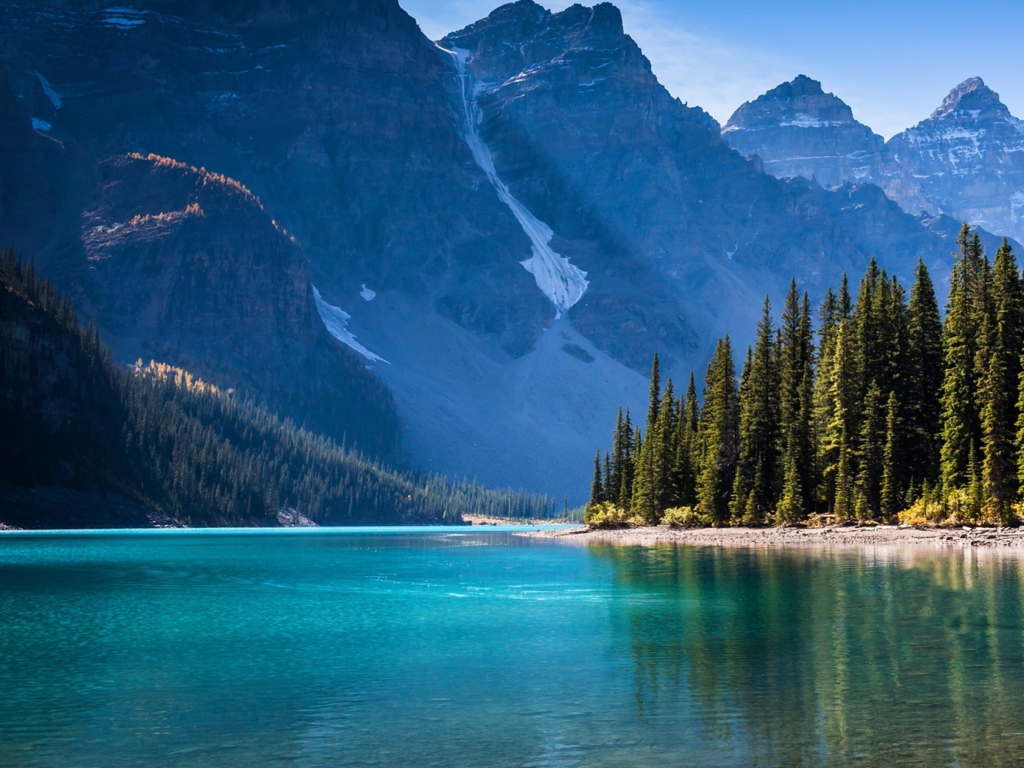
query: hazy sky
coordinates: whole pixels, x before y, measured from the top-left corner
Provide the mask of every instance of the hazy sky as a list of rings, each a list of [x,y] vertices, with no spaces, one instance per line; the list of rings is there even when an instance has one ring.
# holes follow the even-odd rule
[[[724,124],[736,107],[797,74],[806,74],[851,105],[856,118],[887,138],[927,117],[954,86],[971,76],[981,76],[1017,117],[1024,117],[1024,1],[982,0],[966,3],[949,0],[863,0],[839,2],[824,0],[721,0],[688,3],[674,0],[621,0],[615,3],[622,11],[625,29],[638,43],[652,63],[655,74],[674,96],[705,109]],[[501,0],[398,0],[433,40],[487,15]],[[572,3],[561,0],[540,3],[557,11]]]

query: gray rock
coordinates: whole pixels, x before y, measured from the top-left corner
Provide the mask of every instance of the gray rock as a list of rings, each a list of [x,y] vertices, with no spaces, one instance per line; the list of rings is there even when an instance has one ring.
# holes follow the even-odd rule
[[[919,182],[896,161],[883,138],[854,118],[851,108],[834,94],[824,92],[820,82],[800,74],[793,81],[782,84],[736,110],[722,130],[723,137],[731,147],[745,155],[760,157],[766,171],[779,178],[802,177],[815,180],[825,188],[848,183],[875,183],[910,213],[940,213],[938,209],[921,195]]]
[[[954,88],[929,118],[890,139],[887,145],[895,157],[919,182],[922,191],[938,210],[996,233],[1020,240],[1024,239],[1024,122],[1013,116],[995,93],[975,76]]]

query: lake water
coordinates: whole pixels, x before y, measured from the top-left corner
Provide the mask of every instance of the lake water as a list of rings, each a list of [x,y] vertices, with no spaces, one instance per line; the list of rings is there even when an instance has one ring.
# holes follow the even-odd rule
[[[568,546],[501,533],[433,531],[168,532],[14,535],[0,537],[0,766],[648,766],[1020,766],[1024,759],[1024,561],[987,552],[856,551],[826,552]]]

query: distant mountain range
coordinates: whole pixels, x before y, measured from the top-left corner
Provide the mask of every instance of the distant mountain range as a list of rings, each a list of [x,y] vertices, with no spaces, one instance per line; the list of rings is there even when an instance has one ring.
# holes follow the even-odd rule
[[[854,119],[851,108],[835,95],[823,91],[820,82],[801,75],[737,109],[722,131],[724,139],[747,157],[757,155],[768,171],[779,178],[796,176],[811,178],[826,187],[852,182],[871,182],[883,188],[889,197],[910,213],[945,214],[1008,237],[1024,240],[1024,121],[1016,119],[979,77],[972,78],[955,87],[930,117],[886,141]]]
[[[780,299],[793,276],[816,299],[847,272],[857,277],[873,255],[889,271],[908,278],[919,257],[945,276],[961,215],[938,200],[938,185],[907,171],[909,152],[857,125],[843,103],[799,79],[764,104],[745,105],[723,131],[713,118],[669,95],[610,3],[552,13],[530,0],[504,5],[476,23],[432,43],[394,0],[319,0],[257,7],[224,0],[137,0],[130,5],[6,2],[0,9],[0,48],[10,96],[0,99],[0,244],[13,244],[96,318],[123,363],[142,356],[199,370],[223,388],[237,386],[315,427],[319,419],[360,440],[385,452],[397,431],[384,383],[393,394],[404,457],[410,465],[585,500],[592,454],[621,403],[643,408],[647,366],[655,350],[676,381],[703,367],[718,335],[732,331],[744,345],[766,293]],[[820,164],[786,165],[810,136],[821,136]],[[750,154],[736,142],[747,134],[766,137]],[[351,405],[341,413],[317,415],[317,403]]]

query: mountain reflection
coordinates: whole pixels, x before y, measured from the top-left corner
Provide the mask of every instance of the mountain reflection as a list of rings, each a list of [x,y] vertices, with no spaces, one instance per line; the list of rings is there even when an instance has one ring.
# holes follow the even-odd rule
[[[738,550],[703,548],[592,547],[590,553],[612,569],[617,597],[611,601],[612,621],[631,657],[638,714],[649,722],[671,723],[671,711],[698,719],[710,740],[743,748],[755,765],[1019,765],[1024,749],[1024,625],[1021,600],[1022,562],[1012,557],[975,550],[927,553],[886,550],[850,552]]]

